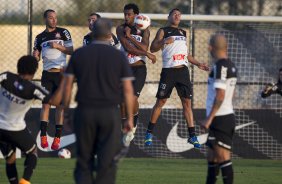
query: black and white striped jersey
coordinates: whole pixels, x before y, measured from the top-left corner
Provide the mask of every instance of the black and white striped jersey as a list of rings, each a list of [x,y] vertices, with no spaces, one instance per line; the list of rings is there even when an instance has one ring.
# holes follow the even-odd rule
[[[50,42],[55,42],[63,46],[68,47],[72,47],[73,45],[71,35],[67,29],[56,27],[55,31],[50,32],[44,31],[35,37],[34,48],[40,51],[42,55],[43,63],[43,70],[48,70],[52,68],[56,68],[60,69],[66,66],[66,54],[57,49],[51,48],[50,46]]]
[[[220,116],[234,113],[233,108],[232,101],[235,88],[237,80],[237,70],[233,62],[232,62],[228,59],[220,59],[215,63],[211,72],[208,79],[208,90],[206,108],[207,116],[209,115],[213,106],[216,95],[216,88],[222,89],[225,90],[225,96],[223,102],[218,110],[216,114],[216,116]]]
[[[0,74],[0,129],[12,131],[16,131],[23,130],[26,126],[24,119],[27,112],[30,108],[34,99],[38,99],[45,102],[48,102],[50,98],[49,92],[42,87],[35,84],[30,81],[22,79],[19,75],[9,72],[5,72]]]
[[[187,60],[188,53],[188,49],[186,41],[186,33],[187,32],[182,29],[173,27],[162,27],[164,28],[160,28],[164,31],[164,39],[171,37],[174,39],[174,42],[170,44],[165,44],[162,50],[163,69],[164,68],[174,68],[172,67],[183,65],[188,66],[188,58]]]

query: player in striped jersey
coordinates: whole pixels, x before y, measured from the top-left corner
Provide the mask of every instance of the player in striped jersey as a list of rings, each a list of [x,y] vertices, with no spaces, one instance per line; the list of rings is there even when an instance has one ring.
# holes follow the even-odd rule
[[[131,67],[135,79],[133,83],[135,97],[134,99],[135,103],[134,108],[134,127],[132,131],[127,134],[124,138],[124,142],[128,145],[132,139],[133,141],[135,131],[136,131],[139,114],[139,106],[138,99],[143,88],[145,83],[147,73],[146,62],[146,56],[154,63],[156,62],[156,56],[148,52],[147,52],[149,45],[149,39],[150,33],[149,28],[142,31],[138,30],[134,25],[134,20],[135,16],[139,14],[139,7],[135,4],[128,4],[124,6],[124,17],[125,23],[117,27],[116,32],[117,36],[121,43],[121,49],[125,54]],[[123,119],[125,119],[127,115],[123,114]],[[124,107],[121,108],[124,109]]]
[[[233,136],[235,129],[235,117],[232,103],[237,79],[237,70],[233,62],[228,59],[227,50],[227,40],[223,35],[217,34],[211,37],[209,49],[214,61],[213,68],[208,79],[208,91],[206,107],[206,111],[207,119],[201,123],[202,127],[209,130],[209,133],[206,144],[209,147],[207,156],[208,164],[208,171],[206,183],[209,184],[215,184],[220,168],[224,184],[233,184],[233,171],[230,153],[231,152]]]
[[[184,116],[186,120],[188,127],[189,135],[188,142],[194,145],[195,148],[200,148],[200,145],[197,139],[195,132],[193,116],[191,104],[192,94],[192,85],[190,81],[188,66],[188,62],[192,63],[202,70],[210,70],[205,64],[200,63],[196,60],[188,53],[188,49],[186,41],[186,31],[178,27],[181,19],[181,13],[179,9],[172,9],[169,14],[168,19],[169,26],[165,27],[159,29],[155,38],[152,43],[150,48],[151,52],[156,52],[162,49],[162,54],[163,66],[160,79],[158,91],[156,96],[157,100],[153,108],[149,124],[146,132],[145,141],[145,146],[150,146],[152,143],[152,132],[155,125],[161,113],[162,108],[165,104],[175,86],[182,103]]]
[[[18,75],[10,72],[5,72],[0,75],[0,148],[6,160],[6,171],[10,184],[29,184],[30,179],[37,162],[36,143],[26,126],[24,118],[34,100],[38,99],[48,104],[59,105],[62,98],[62,93],[63,81],[52,97],[44,88],[31,82],[38,67],[38,61],[32,56],[22,56],[17,63]],[[18,182],[18,178],[16,166],[16,146],[26,155],[24,171],[22,179]]]

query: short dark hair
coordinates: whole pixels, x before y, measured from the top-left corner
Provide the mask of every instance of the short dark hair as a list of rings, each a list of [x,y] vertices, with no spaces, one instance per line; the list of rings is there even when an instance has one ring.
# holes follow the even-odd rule
[[[174,9],[170,10],[169,15],[170,16],[174,11],[178,11],[181,12],[180,9],[176,8],[172,8]]]
[[[47,18],[49,12],[54,12],[56,11],[52,9],[48,9],[44,11],[43,17],[46,18]]]
[[[95,16],[94,15],[98,18],[101,18],[101,16],[97,13],[94,12],[90,14],[89,17],[91,16]]]
[[[139,9],[137,5],[133,3],[128,3],[130,4],[127,4],[124,6],[124,10],[128,10],[132,9],[134,13],[135,14],[139,14]]]
[[[98,19],[96,20],[98,21],[95,21],[92,27],[92,34],[94,38],[97,38],[106,37],[111,34],[112,24],[111,20],[106,18],[100,18]]]
[[[34,75],[36,72],[38,68],[38,62],[35,57],[34,57],[30,55],[24,55],[26,56],[22,56],[18,61],[17,66],[17,70],[18,74],[23,74],[23,75],[25,74]]]

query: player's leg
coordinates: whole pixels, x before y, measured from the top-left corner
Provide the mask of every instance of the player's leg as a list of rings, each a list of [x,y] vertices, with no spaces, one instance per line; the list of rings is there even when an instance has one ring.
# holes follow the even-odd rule
[[[162,108],[165,104],[167,100],[170,96],[174,87],[174,81],[172,75],[171,77],[172,72],[171,69],[163,69],[161,73],[161,76],[157,93],[156,95],[157,99],[155,104],[152,110],[151,116],[148,125],[145,137],[145,145],[149,146],[152,145],[152,133],[154,128],[161,113],[162,109]]]
[[[40,130],[41,142],[41,146],[42,148],[46,148],[48,147],[47,134],[47,130],[49,121],[49,117],[50,107],[52,107],[48,104],[44,104],[43,102],[40,116]],[[41,84],[43,87],[51,93],[52,91],[52,87],[53,85],[51,80],[50,82],[50,76],[49,72],[45,71],[42,72]]]
[[[227,149],[223,147],[216,145],[214,151],[215,149],[217,159],[219,164],[219,167],[221,170],[223,182],[225,184],[232,184],[233,182],[233,169],[230,154],[230,150]]]
[[[191,100],[193,95],[192,86],[189,76],[189,71],[187,67],[183,67],[183,68],[176,69],[177,71],[175,74],[176,85],[175,86],[179,97],[180,97],[183,108],[183,112],[186,122],[188,126],[189,137],[188,140],[189,143],[194,145],[195,148],[200,148],[201,146],[198,141],[195,131],[194,121],[192,109]]]
[[[37,162],[37,154],[36,145],[35,141],[32,136],[29,132],[27,128],[23,129],[25,130],[17,131],[7,131],[5,134],[5,141],[8,141],[13,145],[19,148],[26,156],[24,164],[24,170],[22,178],[19,182],[19,184],[29,184],[34,170],[36,166]]]
[[[0,149],[6,161],[6,174],[10,184],[18,184],[18,175],[16,165],[16,147],[4,142],[0,142]]]

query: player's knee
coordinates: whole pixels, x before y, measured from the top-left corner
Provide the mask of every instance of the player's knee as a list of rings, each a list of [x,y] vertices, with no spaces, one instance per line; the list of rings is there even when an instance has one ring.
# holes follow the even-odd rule
[[[11,154],[5,158],[7,164],[12,164],[16,162],[16,152],[14,152],[16,151],[12,152],[12,154]]]
[[[33,151],[26,154],[26,157],[24,165],[29,167],[33,169],[35,169],[35,168],[37,164],[37,154],[36,149],[34,150]]]
[[[167,100],[168,99],[158,99],[156,105],[156,107],[161,108],[164,106]]]

